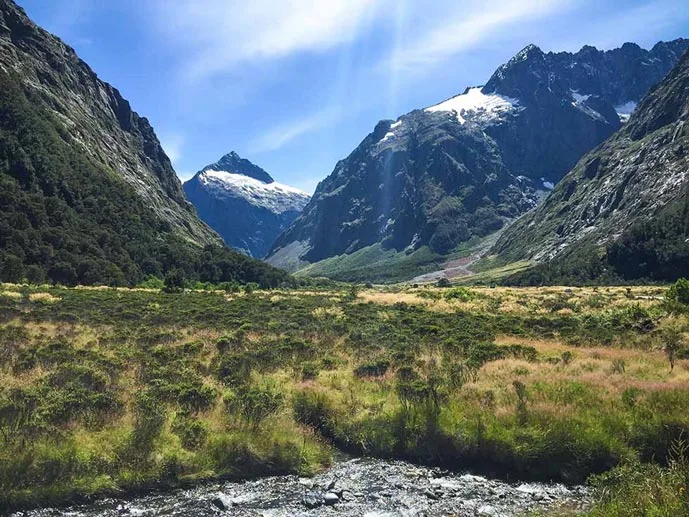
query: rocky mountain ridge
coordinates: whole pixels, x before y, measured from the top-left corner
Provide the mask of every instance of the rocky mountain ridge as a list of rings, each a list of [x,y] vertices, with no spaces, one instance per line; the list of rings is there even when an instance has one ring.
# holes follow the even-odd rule
[[[540,207],[520,219],[501,236],[493,251],[506,260],[531,259],[542,263],[582,254],[599,256],[623,278],[672,278],[671,265],[667,265],[669,257],[684,254],[689,263],[689,138],[689,51],[663,80],[646,95],[623,128],[598,148],[582,158],[575,168],[563,179]]]
[[[218,243],[219,238],[198,220],[191,205],[187,201],[173,168],[148,120],[134,112],[118,90],[98,78],[94,71],[58,38],[34,24],[12,0],[0,0],[0,69],[5,73],[15,75],[60,122],[73,143],[92,159],[101,163],[132,186],[161,219],[165,220],[180,235],[197,244]]]
[[[648,51],[630,43],[609,52],[586,47],[577,53],[546,53],[530,44],[497,70],[484,87],[467,88],[462,94],[434,106],[410,112],[394,121],[383,121],[322,181],[301,216],[278,238],[268,258],[270,263],[294,269],[338,255],[349,254],[375,244],[407,254],[427,245],[434,253],[444,254],[473,238],[482,238],[535,206],[538,191],[552,188],[582,155],[616,132],[642,94],[669,71],[689,44],[689,39],[658,44]]]

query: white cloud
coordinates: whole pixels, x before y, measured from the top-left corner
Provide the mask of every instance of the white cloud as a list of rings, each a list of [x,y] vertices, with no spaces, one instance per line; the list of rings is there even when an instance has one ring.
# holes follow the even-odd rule
[[[254,139],[249,146],[252,153],[258,153],[277,150],[283,147],[288,143],[301,136],[331,125],[343,116],[342,109],[329,107],[304,117],[282,125],[275,126]]]
[[[252,64],[262,60],[282,57],[298,52],[315,52],[327,50],[353,40],[362,28],[380,12],[380,6],[392,0],[203,0],[178,0],[174,2],[167,0],[156,0],[154,7],[159,26],[172,42],[180,45],[187,54],[186,74],[190,79],[201,80],[244,64]]]
[[[455,2],[447,5],[447,12],[441,17],[436,17],[436,23],[419,32],[415,37],[396,47],[384,64],[395,71],[418,72],[437,65],[462,52],[478,46],[487,39],[497,35],[503,35],[509,28],[522,23],[540,19],[553,14],[562,14],[565,8],[573,4],[573,0],[494,0],[489,2],[470,0],[465,2]],[[410,16],[411,22],[416,24],[417,16]]]

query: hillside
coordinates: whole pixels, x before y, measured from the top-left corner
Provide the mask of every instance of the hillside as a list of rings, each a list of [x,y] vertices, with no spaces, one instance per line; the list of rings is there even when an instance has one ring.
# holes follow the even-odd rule
[[[598,148],[583,158],[555,189],[540,207],[518,221],[501,236],[493,251],[504,260],[530,259],[548,265],[540,267],[541,281],[558,281],[558,277],[588,279],[599,277],[634,279],[674,280],[689,271],[689,90],[689,52],[665,79],[648,93],[623,129]],[[527,273],[537,282],[538,273]]]
[[[190,201],[196,208],[200,218],[221,235],[228,246],[257,258],[264,257],[279,234],[287,228],[298,216],[310,198],[308,194],[293,187],[276,182],[267,172],[233,152],[226,155],[217,162],[205,167],[183,185],[184,191]]]
[[[545,53],[531,44],[495,72],[484,87],[467,88],[464,93],[439,104],[379,124],[346,159],[339,162],[332,174],[322,181],[301,216],[277,240],[267,260],[271,263],[297,271],[329,258],[348,255],[368,249],[409,255],[420,251],[436,262],[470,242],[485,238],[536,205],[539,194],[553,187],[571,168],[581,156],[617,131],[646,90],[665,76],[689,44],[689,40],[677,40],[645,50],[631,43],[607,52],[585,46],[579,53]],[[346,262],[338,259],[338,271],[318,266],[319,273],[340,278],[348,276],[340,267]]]
[[[264,265],[251,262],[223,248],[220,238],[198,218],[192,205],[186,200],[180,183],[149,122],[134,112],[116,89],[101,80],[68,46],[30,21],[22,9],[9,0],[0,0],[0,206],[0,279],[13,282],[26,278],[34,282],[50,281],[68,284],[135,284],[148,275],[162,275],[174,268],[181,268],[192,278],[277,282],[285,276]]]

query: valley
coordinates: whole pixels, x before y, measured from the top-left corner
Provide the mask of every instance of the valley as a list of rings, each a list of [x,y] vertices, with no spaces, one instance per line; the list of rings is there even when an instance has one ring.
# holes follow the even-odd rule
[[[296,290],[231,292],[190,290],[170,294],[154,289],[32,287],[5,283],[0,290],[2,361],[0,365],[0,481],[3,509],[58,505],[161,488],[188,487],[204,483],[276,475],[308,476],[338,468],[336,449],[358,456],[401,460],[505,481],[515,487],[524,482],[557,482],[572,486],[592,481],[592,515],[610,515],[607,505],[638,504],[625,498],[646,497],[645,505],[684,505],[679,489],[683,456],[682,437],[688,428],[689,357],[686,346],[689,320],[674,288],[669,293],[666,287],[536,288],[395,287],[366,289],[342,284],[314,285]],[[656,483],[664,498],[634,492],[635,477],[658,467],[640,462],[671,460],[674,470],[643,482]],[[665,349],[674,342],[672,370]],[[453,504],[451,490],[437,504]]]
[[[16,517],[176,515],[431,517],[447,516],[689,517],[689,118],[689,18],[649,3],[636,30],[628,30],[631,8],[604,0],[595,6],[539,7],[447,2],[368,2],[221,1],[131,2],[53,2],[0,0],[0,514]],[[98,74],[113,78],[150,119]]]

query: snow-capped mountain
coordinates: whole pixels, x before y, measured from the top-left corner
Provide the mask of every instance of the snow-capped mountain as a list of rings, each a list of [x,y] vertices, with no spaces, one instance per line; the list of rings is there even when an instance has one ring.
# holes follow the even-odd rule
[[[619,130],[643,95],[672,68],[689,45],[689,40],[678,39],[646,50],[632,43],[604,52],[588,46],[575,53],[546,53],[532,44],[524,48],[508,62],[499,67],[484,86],[467,88],[463,93],[438,104],[411,112],[393,121],[381,121],[349,156],[338,163],[329,177],[322,181],[300,217],[276,241],[267,261],[291,269],[379,244],[386,250],[410,253],[426,245],[434,253],[445,254],[471,238],[482,237],[501,229],[507,219],[514,218],[534,207],[541,191],[552,189],[582,156]]]
[[[264,257],[275,239],[300,213],[310,198],[308,194],[293,187],[275,182],[267,172],[233,152],[226,155],[217,162],[205,167],[183,185],[187,197],[195,206],[200,217],[221,235],[228,245],[255,257]]]

